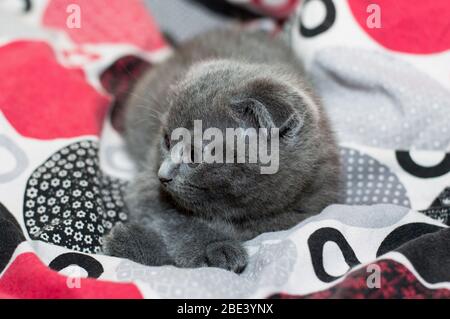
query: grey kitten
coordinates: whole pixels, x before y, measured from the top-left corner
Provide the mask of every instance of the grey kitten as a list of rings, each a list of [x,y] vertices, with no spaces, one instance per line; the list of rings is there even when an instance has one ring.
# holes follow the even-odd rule
[[[104,250],[107,254],[126,258],[149,265],[171,264],[181,267],[215,266],[237,272],[243,271],[247,263],[247,254],[241,243],[262,233],[290,228],[306,218],[319,213],[322,209],[338,200],[339,177],[339,160],[337,148],[327,117],[321,105],[305,81],[302,66],[285,43],[262,33],[234,29],[209,32],[182,45],[170,59],[149,71],[138,83],[130,96],[127,107],[125,137],[128,149],[137,166],[137,175],[128,190],[126,201],[130,210],[130,223],[117,225],[105,239]],[[260,174],[259,163],[222,164],[214,163],[167,165],[173,144],[169,136],[174,129],[182,127],[192,130],[194,120],[203,120],[203,129],[214,127],[221,129],[239,127],[279,127],[279,170],[275,175]]]

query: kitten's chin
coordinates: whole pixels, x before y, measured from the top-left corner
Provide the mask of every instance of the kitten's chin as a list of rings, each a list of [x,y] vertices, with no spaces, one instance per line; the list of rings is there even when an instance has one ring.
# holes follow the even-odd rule
[[[161,184],[160,187],[161,192],[164,196],[171,204],[175,204],[176,206],[184,211],[188,212],[192,214],[201,214],[202,210],[201,209],[201,200],[195,200],[199,195],[193,194],[192,189],[188,191],[179,186],[165,185]],[[196,189],[195,192],[201,191],[200,189]]]

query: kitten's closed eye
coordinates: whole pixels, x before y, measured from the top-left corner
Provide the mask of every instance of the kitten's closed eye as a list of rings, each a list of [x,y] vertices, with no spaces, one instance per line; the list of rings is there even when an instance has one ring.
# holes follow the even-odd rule
[[[171,144],[171,140],[169,135],[166,131],[164,134],[164,146],[168,149],[170,149]]]
[[[191,151],[190,156],[191,163],[195,163],[195,149],[192,145],[191,147]]]

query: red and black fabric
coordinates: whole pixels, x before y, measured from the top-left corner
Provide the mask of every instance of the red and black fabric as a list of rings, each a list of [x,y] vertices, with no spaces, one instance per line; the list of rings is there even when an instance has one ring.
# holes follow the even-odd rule
[[[36,255],[32,253],[24,253],[17,256],[0,278],[0,298],[46,299],[141,299],[142,295],[139,290],[134,284],[126,283],[116,283],[97,280],[94,278],[71,278],[59,274],[42,263]]]
[[[13,254],[17,247],[21,242],[25,241],[25,236],[24,236],[20,226],[16,220],[6,208],[0,202],[0,274],[9,262]]]
[[[407,258],[410,264],[406,265],[393,259],[386,259],[382,257],[377,261],[351,272],[340,282],[328,289],[303,296],[283,293],[272,295],[271,298],[277,298],[288,299],[292,298],[313,299],[338,298],[377,299],[383,298],[388,299],[423,299],[450,298],[450,288],[437,288],[433,285],[440,284],[450,286],[450,228],[431,227],[426,224],[407,224],[406,227],[402,227],[393,231],[380,246],[379,253],[381,255],[392,250],[400,253]],[[373,280],[374,268],[379,272],[379,286],[368,285]]]
[[[409,269],[402,264],[392,260],[380,260],[375,265],[381,270],[380,277],[380,288],[369,288],[367,282],[371,280],[372,272],[368,272],[365,267],[353,272],[346,277],[343,281],[329,289],[303,296],[286,294],[282,293],[270,296],[270,298],[291,299],[427,299],[450,298],[450,290],[446,289],[434,289],[426,287]]]

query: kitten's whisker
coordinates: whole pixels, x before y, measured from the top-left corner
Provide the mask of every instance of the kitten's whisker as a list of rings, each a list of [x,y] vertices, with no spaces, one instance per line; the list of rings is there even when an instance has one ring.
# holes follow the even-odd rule
[[[158,119],[161,123],[163,114],[152,109],[147,108],[145,105],[137,105],[135,106],[143,109],[148,112],[150,113],[144,114],[150,116],[155,119]]]
[[[153,102],[158,108],[162,109],[161,103],[151,96],[149,96],[146,98],[143,97],[130,91],[126,93],[139,99],[143,102],[148,103],[150,106]],[[139,107],[149,111],[151,111],[158,114],[159,116],[163,116],[164,114],[165,113],[157,110],[157,109],[149,107],[147,107],[147,105],[137,105],[137,107]]]
[[[139,99],[143,102],[149,103],[150,102],[152,101],[148,100],[145,98],[137,94],[132,92],[133,91],[131,91],[126,92],[130,95]]]
[[[150,108],[145,105],[137,105],[135,106],[143,109],[144,109],[144,110],[152,112],[160,116],[161,116],[164,114],[154,109]]]
[[[139,119],[136,122],[135,120],[135,124],[139,124],[143,122],[144,121],[150,120],[151,119],[155,119],[162,123],[162,120],[159,118],[150,114],[147,115],[150,117],[143,117]]]

